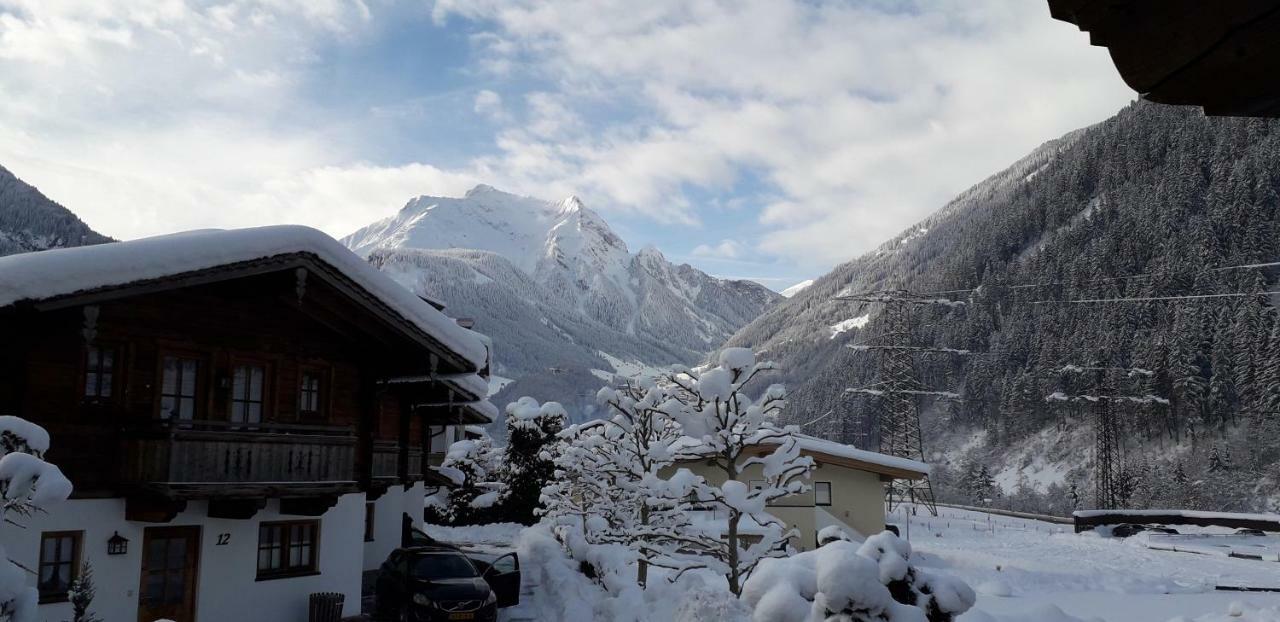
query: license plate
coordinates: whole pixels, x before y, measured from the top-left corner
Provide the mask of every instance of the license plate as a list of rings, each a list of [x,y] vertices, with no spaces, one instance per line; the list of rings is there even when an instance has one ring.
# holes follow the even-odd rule
[[[449,620],[471,620],[475,618],[475,614],[472,612],[467,612],[463,613],[450,613],[448,617]]]

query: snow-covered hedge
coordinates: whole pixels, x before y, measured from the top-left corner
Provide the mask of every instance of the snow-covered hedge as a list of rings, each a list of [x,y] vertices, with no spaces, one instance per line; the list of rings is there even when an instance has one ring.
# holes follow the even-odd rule
[[[655,577],[643,588],[634,581],[636,556],[621,545],[592,546],[571,557],[546,524],[539,524],[524,530],[518,538],[517,546],[526,583],[541,586],[522,607],[529,618],[540,620],[569,620],[574,621],[607,620],[614,622],[749,622],[751,614],[744,603],[727,590],[723,577],[706,570],[686,572],[671,582],[663,569],[654,569]],[[580,559],[589,559],[600,576],[594,581],[581,572]]]
[[[972,589],[963,582],[948,576],[926,572],[910,565],[911,546],[888,531],[868,538],[862,545],[843,540],[835,540],[815,550],[788,557],[763,560],[744,586],[743,597],[754,610],[753,619],[757,622],[820,622],[828,620],[842,620],[852,622],[950,622],[973,606],[976,597]]]

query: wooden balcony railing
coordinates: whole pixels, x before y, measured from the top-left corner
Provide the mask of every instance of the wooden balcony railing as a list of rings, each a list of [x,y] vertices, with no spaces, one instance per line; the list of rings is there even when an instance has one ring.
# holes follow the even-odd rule
[[[395,441],[375,441],[373,445],[372,466],[371,476],[375,479],[394,479],[398,477],[399,447]]]
[[[210,421],[184,421],[180,422],[157,422],[148,426],[126,430],[121,475],[125,483],[142,486],[267,485],[305,485],[315,486],[351,484],[356,480],[356,437],[350,427],[276,424],[245,425]]]
[[[372,477],[379,480],[391,480],[400,478],[399,464],[400,456],[400,447],[396,441],[375,441],[373,446]],[[408,451],[407,474],[410,481],[423,480],[423,456],[420,448],[410,447]]]

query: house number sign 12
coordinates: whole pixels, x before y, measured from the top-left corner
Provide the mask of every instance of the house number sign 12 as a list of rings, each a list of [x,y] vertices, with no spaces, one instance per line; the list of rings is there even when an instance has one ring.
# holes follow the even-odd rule
[[[217,535],[216,546],[224,546],[229,544],[230,540],[230,533],[221,533]]]

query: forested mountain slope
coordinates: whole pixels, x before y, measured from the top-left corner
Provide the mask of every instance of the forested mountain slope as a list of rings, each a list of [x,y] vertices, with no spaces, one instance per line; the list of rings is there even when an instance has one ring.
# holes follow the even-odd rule
[[[57,247],[76,246],[106,242],[110,239],[95,232],[70,211],[46,197],[35,188],[23,182],[6,169],[0,166],[0,255],[5,255]]]
[[[481,185],[459,198],[422,196],[414,199],[393,216],[365,227],[342,240],[417,293],[439,300],[452,316],[475,318],[475,328],[495,339],[497,374],[515,381],[495,397],[498,404],[523,395],[566,402],[575,415],[589,416],[596,390],[615,373],[629,375],[644,367],[694,363],[782,297],[754,282],[716,279],[688,265],[674,265],[652,246],[633,253],[600,216],[573,197],[554,202],[518,196]]]
[[[922,293],[972,289],[937,296],[966,304],[917,308],[911,317],[917,344],[972,350],[972,356],[930,355],[917,358],[917,369],[928,388],[959,391],[963,402],[923,402],[926,440],[945,496],[973,499],[990,496],[998,483],[1005,503],[1065,512],[1073,502],[1073,485],[1083,506],[1091,505],[1092,402],[1045,400],[1050,394],[1155,396],[1158,400],[1121,406],[1129,505],[1261,509],[1280,503],[1280,338],[1274,294],[1277,270],[1257,264],[1280,261],[1280,122],[1203,117],[1199,110],[1135,103],[1103,123],[1063,136],[960,195],[940,211],[869,254],[842,265],[739,331],[727,345],[750,345],[778,361],[792,394],[790,417],[799,424],[832,413],[810,428],[873,444],[876,399],[845,394],[844,389],[876,382],[876,354],[844,346],[870,342],[880,330],[882,306],[831,300],[840,292],[903,288]],[[1095,374],[1072,373],[1070,366],[1112,366],[1100,387]],[[1119,298],[1125,301],[1074,303],[1064,301]]]

